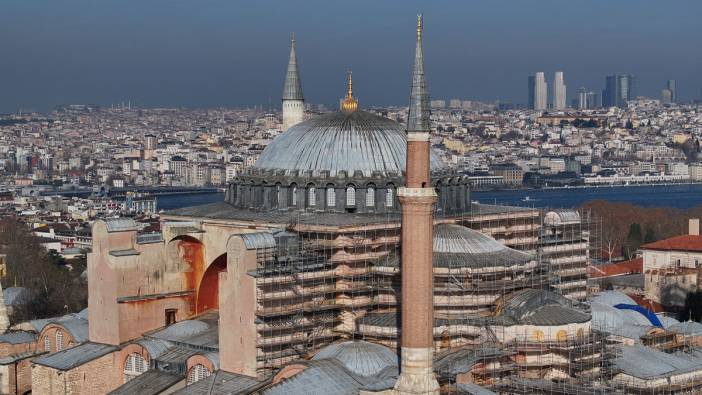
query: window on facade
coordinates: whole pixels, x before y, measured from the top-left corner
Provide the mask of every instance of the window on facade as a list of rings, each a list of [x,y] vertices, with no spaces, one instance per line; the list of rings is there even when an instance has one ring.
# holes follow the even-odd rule
[[[44,337],[44,351],[50,352],[51,348],[50,341],[50,339],[48,335]]]
[[[276,185],[276,200],[275,204],[277,205],[281,205],[281,187],[280,185]]]
[[[336,195],[334,186],[327,186],[326,193],[327,208],[328,207],[334,207],[335,205]]]
[[[64,349],[63,344],[63,332],[59,330],[56,333],[56,347],[57,351],[61,351]]]
[[[123,372],[124,374],[124,381],[125,383],[147,371],[148,366],[144,357],[138,353],[131,353],[126,358]]]
[[[165,325],[168,326],[176,323],[176,317],[177,309],[166,309],[165,312]]]
[[[372,185],[367,187],[366,196],[366,205],[367,207],[371,207],[375,206],[375,189]]]
[[[308,189],[308,204],[311,208],[312,207],[316,206],[316,193],[315,188],[314,186],[310,186]]]
[[[386,197],[385,201],[386,207],[393,207],[394,197],[394,192],[392,188],[393,187],[388,187],[386,193]]]
[[[191,369],[188,375],[187,385],[190,385],[197,382],[210,376],[211,372],[202,364],[195,364]]]
[[[356,205],[355,198],[356,198],[355,193],[355,188],[353,185],[349,185],[346,189],[346,206],[354,206]]]
[[[291,195],[292,193],[292,198],[291,205],[293,206],[297,206],[297,187],[293,185]]]

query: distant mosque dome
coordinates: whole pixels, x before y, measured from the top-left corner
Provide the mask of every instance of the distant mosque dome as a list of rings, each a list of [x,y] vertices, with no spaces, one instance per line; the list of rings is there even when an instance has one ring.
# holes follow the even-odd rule
[[[351,372],[366,377],[375,375],[389,367],[398,367],[398,355],[387,347],[377,344],[364,341],[346,341],[344,342],[332,344],[319,351],[312,359],[315,360],[332,359],[338,362]]]

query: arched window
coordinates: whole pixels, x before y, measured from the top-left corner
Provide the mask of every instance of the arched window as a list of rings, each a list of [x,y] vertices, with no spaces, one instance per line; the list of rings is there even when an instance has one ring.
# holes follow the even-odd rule
[[[211,373],[204,365],[200,364],[195,364],[191,369],[188,375],[187,384],[190,385],[203,379],[209,377]]]
[[[280,206],[282,201],[281,199],[282,197],[282,189],[280,184],[276,184],[276,200],[274,204],[274,206]]]
[[[44,337],[44,351],[49,352],[51,351],[50,339],[48,335]]]
[[[532,341],[540,342],[544,341],[545,337],[544,332],[540,330],[536,329],[532,334]]]
[[[63,344],[63,333],[61,330],[57,330],[56,335],[56,347],[57,351],[61,351],[64,349]]]
[[[127,356],[125,361],[123,373],[124,373],[124,381],[125,383],[147,371],[148,367],[147,363],[145,359],[141,354],[137,353],[132,353]]]
[[[291,206],[297,206],[297,188],[296,184],[293,184],[291,188]]]
[[[367,207],[371,207],[375,206],[375,187],[372,185],[368,185],[366,191],[366,205]]]
[[[392,187],[390,185],[387,189],[385,199],[385,203],[386,207],[393,207],[394,203],[394,191]]]
[[[334,185],[327,185],[326,190],[326,203],[327,207],[334,207],[336,202],[336,195]]]
[[[310,185],[308,188],[308,207],[312,207],[316,206],[316,193],[314,185]]]
[[[355,188],[353,185],[348,185],[346,189],[346,206],[352,207],[356,205],[356,201]]]

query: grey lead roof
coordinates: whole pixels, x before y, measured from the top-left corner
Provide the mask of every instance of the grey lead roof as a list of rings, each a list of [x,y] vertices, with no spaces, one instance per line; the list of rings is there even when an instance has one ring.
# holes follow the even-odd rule
[[[272,248],[276,246],[276,241],[272,234],[268,232],[259,232],[255,233],[247,233],[240,235],[247,249],[255,249]]]
[[[303,97],[302,86],[297,63],[295,45],[294,35],[291,40],[291,47],[289,61],[284,86],[282,100],[304,100]]]
[[[18,344],[34,342],[37,338],[37,334],[35,333],[24,331],[17,331],[15,332],[8,332],[0,335],[0,343]]]
[[[67,371],[120,349],[114,346],[90,342],[86,342],[59,352],[42,356],[33,360],[33,363],[44,366],[63,371]]]
[[[340,363],[347,369],[356,374],[363,376],[371,376],[377,374],[387,367],[398,366],[398,357],[396,353],[384,346],[364,341],[344,341],[344,342],[332,344],[324,348],[313,357],[313,360],[329,359],[333,359]]]
[[[407,136],[398,123],[386,118],[367,112],[359,110],[350,113],[341,111],[321,115],[295,125],[273,140],[262,153],[254,167],[266,170],[284,170],[287,174],[297,170],[301,174],[310,170],[315,177],[323,171],[329,171],[329,177],[336,177],[342,170],[350,178],[354,176],[356,171],[362,172],[365,177],[371,177],[376,171],[385,176],[400,176],[405,171]],[[431,171],[440,170],[444,167],[439,156],[432,151],[431,156]]]
[[[109,393],[109,395],[132,395],[136,394],[143,395],[154,395],[162,393],[180,381],[185,377],[154,369],[152,369],[136,377]]]
[[[107,228],[108,232],[134,231],[138,230],[137,229],[137,223],[133,219],[127,218],[115,218],[111,219],[106,219],[105,221]]]
[[[615,361],[615,365],[622,373],[643,379],[654,379],[698,371],[702,371],[702,359],[698,358],[693,355],[686,356],[685,354],[670,354],[651,348],[640,345],[632,346],[620,346],[620,350]]]
[[[476,268],[488,266],[511,266],[525,263],[534,259],[531,255],[510,248],[505,246],[489,236],[463,226],[452,224],[441,224],[434,227],[433,247],[434,253],[434,267],[467,267]]]
[[[174,393],[174,395],[209,395],[213,394],[224,395],[248,394],[263,383],[254,378],[247,376],[218,370],[205,379],[196,382]]]
[[[364,385],[363,381],[356,377],[348,371],[338,362],[332,359],[323,359],[325,360],[311,361],[304,363],[309,366],[304,370],[285,380],[263,391],[263,395],[327,395],[331,394],[338,395],[357,395]]]
[[[430,123],[430,116],[429,97],[426,85],[421,34],[422,34],[422,17],[419,16],[418,21],[416,46],[409,105],[407,131],[412,132],[428,132],[431,130]]]

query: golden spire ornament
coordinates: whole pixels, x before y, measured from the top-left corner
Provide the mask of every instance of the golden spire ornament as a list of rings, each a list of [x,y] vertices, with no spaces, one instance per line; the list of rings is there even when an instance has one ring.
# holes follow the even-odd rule
[[[344,112],[350,113],[356,111],[358,107],[358,102],[353,96],[353,91],[352,72],[348,70],[348,85],[347,94],[345,98],[342,103],[341,108]]]

